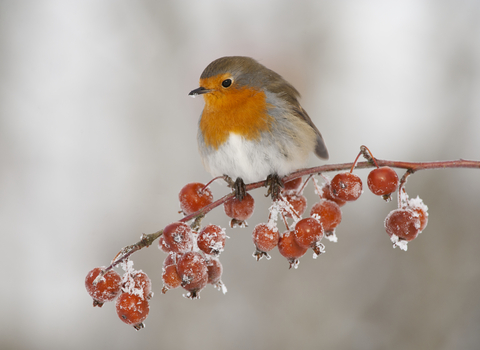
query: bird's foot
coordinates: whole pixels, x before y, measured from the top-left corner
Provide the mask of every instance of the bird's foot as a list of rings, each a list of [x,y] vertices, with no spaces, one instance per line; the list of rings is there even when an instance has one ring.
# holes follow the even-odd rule
[[[265,186],[268,187],[267,194],[265,195],[266,197],[271,196],[272,200],[277,200],[279,197],[281,190],[284,186],[283,182],[278,175],[279,174],[270,174],[267,178],[265,182]]]
[[[229,187],[232,188],[235,194],[235,198],[239,200],[240,201],[242,201],[246,194],[246,186],[242,178],[238,177],[234,182],[229,176],[225,175],[224,176],[224,180],[227,182]]]

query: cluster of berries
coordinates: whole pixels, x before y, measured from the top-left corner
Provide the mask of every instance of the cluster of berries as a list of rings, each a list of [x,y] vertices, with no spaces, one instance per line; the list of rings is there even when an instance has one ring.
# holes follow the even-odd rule
[[[353,172],[356,160],[350,171],[336,174],[330,182],[328,178],[320,187],[312,174],[304,183],[301,177],[285,182],[280,194],[270,207],[268,221],[255,226],[252,233],[253,242],[255,246],[254,257],[258,260],[264,257],[270,258],[268,253],[277,247],[280,254],[286,258],[292,267],[298,268],[299,260],[310,248],[314,251],[314,259],[326,250],[321,241],[324,237],[333,242],[337,241],[335,230],[342,220],[341,207],[347,203],[358,199],[363,192],[362,180]],[[219,260],[220,253],[224,250],[226,238],[225,229],[213,224],[200,228],[203,211],[208,212],[213,201],[213,195],[208,187],[200,183],[190,183],[183,187],[179,194],[181,212],[187,216],[198,212],[191,226],[180,220],[166,226],[159,237],[159,248],[168,254],[163,263],[163,293],[180,286],[189,292],[184,296],[193,299],[199,298],[200,291],[209,283],[226,294],[226,288],[221,279],[223,268]],[[149,311],[148,301],[152,296],[150,279],[141,271],[133,271],[133,262],[127,260],[121,263],[125,273],[122,277],[112,269],[106,272],[104,267],[96,268],[89,272],[85,281],[86,289],[94,301],[92,305],[101,307],[103,303],[116,299],[116,311],[121,320],[137,329],[141,329]],[[406,251],[408,242],[414,239],[426,227],[428,219],[428,209],[420,198],[410,199],[404,189],[405,177],[401,184],[395,171],[388,166],[378,167],[368,174],[367,185],[371,192],[389,202],[392,193],[398,190],[398,209],[392,210],[385,219],[385,228],[394,246]],[[225,214],[231,218],[230,227],[247,227],[246,221],[253,214],[255,205],[253,197],[246,192],[244,197],[241,201],[232,196],[223,203]],[[312,206],[308,217],[302,217],[307,207],[307,201],[302,192],[311,177],[320,200]],[[278,216],[282,218],[287,230],[280,234],[277,225]],[[289,224],[288,219],[294,220]]]
[[[252,232],[253,242],[256,249],[253,255],[258,261],[263,257],[270,258],[269,252],[277,246],[281,255],[288,259],[291,267],[298,267],[299,258],[303,256],[310,247],[314,252],[314,258],[323,253],[325,248],[321,241],[324,237],[331,241],[337,242],[335,230],[340,223],[342,218],[341,207],[347,203],[358,199],[363,191],[363,184],[359,176],[353,173],[353,168],[349,171],[336,174],[332,180],[327,180],[320,188],[314,178],[314,184],[320,200],[312,206],[309,217],[302,218],[307,206],[307,201],[302,192],[309,179],[302,185],[302,178],[297,178],[285,183],[280,195],[270,208],[270,215],[267,222],[256,225]],[[394,245],[406,250],[406,243],[412,240],[425,228],[427,221],[427,208],[419,198],[410,201],[403,189],[399,193],[399,208],[389,213],[385,221],[385,227]],[[369,173],[367,183],[368,187],[373,194],[383,197],[387,201],[391,199],[391,194],[399,188],[399,180],[396,172],[391,168],[386,166],[376,168]],[[199,183],[193,183],[185,186],[181,191],[179,196],[181,209],[187,215],[193,213],[213,202],[213,197],[209,189]],[[254,212],[254,200],[248,192],[242,202],[233,197],[224,203],[225,214],[231,218],[230,226],[246,227],[246,221]],[[287,230],[280,235],[276,222],[280,214]],[[293,219],[293,224],[288,225],[287,218]]]
[[[211,284],[225,294],[227,290],[221,279],[223,268],[218,258],[225,246],[226,238],[225,229],[213,224],[205,226],[200,230],[193,231],[192,227],[182,222],[174,222],[164,228],[163,233],[159,240],[159,248],[168,254],[163,263],[162,276],[164,286],[162,290],[163,293],[181,286],[189,292],[184,296],[193,299],[199,298],[199,293],[207,284]],[[183,187],[179,194],[180,206],[185,215],[192,214],[205,207],[213,202],[213,196],[209,188],[200,183],[191,183]]]
[[[159,248],[168,254],[163,263],[162,276],[164,286],[162,290],[163,293],[181,286],[189,292],[184,296],[193,299],[199,298],[199,292],[208,284],[212,284],[218,289],[226,293],[226,288],[221,279],[223,268],[221,263],[218,258],[220,254],[224,249],[226,238],[225,230],[217,225],[208,225],[201,229],[198,233],[193,231],[190,226],[182,222],[176,222],[164,227],[163,234],[159,239]]]
[[[137,330],[145,327],[143,321],[147,318],[149,311],[149,301],[153,295],[150,278],[142,271],[133,270],[133,262],[128,261],[122,265],[126,271],[122,278],[115,270],[110,270],[101,276],[106,267],[99,267],[95,268],[88,273],[85,280],[85,286],[88,293],[93,299],[93,306],[102,307],[105,302],[109,302],[116,299],[115,305],[118,316],[125,323],[132,326]]]

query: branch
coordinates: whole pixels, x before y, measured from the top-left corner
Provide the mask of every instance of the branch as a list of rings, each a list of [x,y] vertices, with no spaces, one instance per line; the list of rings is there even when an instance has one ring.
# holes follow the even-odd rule
[[[408,169],[406,173],[401,179],[401,187],[405,183],[407,176],[412,174],[417,171],[431,169],[462,168],[473,168],[480,169],[480,161],[466,160],[461,159],[449,161],[419,162],[410,162],[382,160],[374,158],[378,166],[387,166],[394,168]],[[150,245],[163,234],[163,230],[150,234],[143,234],[140,240],[135,244],[124,247],[115,257],[110,265],[99,274],[94,283],[95,284],[101,279],[104,274],[123,261],[129,258],[135,252]],[[341,171],[350,170],[355,163],[332,164],[298,170],[282,178],[283,183],[303,176],[335,171]],[[179,222],[188,222],[195,219],[192,225],[199,226],[199,221],[209,212],[213,209],[221,205],[234,196],[233,192],[226,195],[196,212],[182,218]],[[376,167],[374,160],[365,152],[366,146],[361,146],[361,153],[370,161],[359,162],[354,166],[359,169]],[[250,191],[265,186],[265,181],[260,181],[246,185],[246,191]]]

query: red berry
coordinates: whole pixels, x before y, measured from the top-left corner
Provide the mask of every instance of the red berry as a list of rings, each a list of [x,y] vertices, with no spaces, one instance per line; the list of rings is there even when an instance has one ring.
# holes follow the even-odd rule
[[[223,270],[223,267],[221,263],[218,258],[216,258],[212,257],[206,261],[207,266],[208,280],[208,284],[212,284],[214,285],[220,282]]]
[[[311,218],[305,218],[296,223],[294,233],[294,238],[297,244],[302,247],[307,249],[316,246],[319,241],[323,238],[324,232],[322,225],[317,219]]]
[[[201,183],[189,183],[182,188],[179,194],[180,207],[186,216],[197,211],[201,209],[207,205],[213,203],[213,196],[211,191],[209,188],[205,188],[205,185]]]
[[[284,182],[284,186],[282,190],[284,192],[291,192],[296,193],[302,184],[302,177],[300,177],[286,182]]]
[[[169,251],[179,253],[183,253],[189,251],[193,249],[193,235],[190,226],[184,223],[180,222],[175,222],[165,227],[163,233],[163,244]]]
[[[407,241],[411,241],[417,236],[420,231],[421,226],[420,221],[418,214],[413,211],[409,209],[397,209],[390,212],[387,216],[385,220],[385,225],[386,231],[390,237],[394,235],[403,240]]]
[[[360,178],[356,175],[352,173],[348,172],[336,174],[332,180],[330,184],[331,194],[332,192],[333,197],[339,199],[347,201],[353,201],[357,200],[360,196],[362,192],[362,182]]]
[[[141,290],[143,294],[143,297],[147,299],[151,299],[153,295],[152,291],[151,282],[151,281],[147,274],[142,271],[137,271],[133,277],[134,283],[134,288],[138,290]]]
[[[200,232],[198,236],[197,241],[198,248],[207,254],[212,255],[218,255],[224,250],[226,238],[225,230],[220,227],[216,225],[212,225],[205,226]]]
[[[428,221],[428,207],[423,203],[422,199],[417,196],[416,198],[409,199],[408,202],[408,208],[416,212],[419,216],[421,226],[420,227],[420,233],[424,230],[427,225]]]
[[[298,259],[304,255],[307,252],[308,248],[302,247],[298,245],[294,237],[293,231],[286,231],[280,238],[278,244],[278,249],[281,255],[287,258],[290,264],[290,268],[298,266]]]
[[[368,187],[373,194],[383,196],[388,195],[396,191],[399,181],[397,173],[391,168],[386,166],[379,168],[375,169],[370,172],[367,179],[367,183]]]
[[[163,269],[162,278],[164,286],[161,293],[166,293],[167,290],[171,289],[175,289],[181,285],[181,279],[179,275],[178,275],[176,263],[177,257],[176,253],[170,253],[165,259],[163,265]]]
[[[116,310],[119,317],[123,322],[129,325],[133,325],[137,330],[143,327],[143,321],[147,318],[149,311],[149,306],[148,301],[140,296],[135,294],[125,293],[121,293],[116,302]]]
[[[169,253],[170,251],[170,247],[166,245],[164,240],[164,236],[163,235],[159,237],[158,243],[159,249],[160,249],[166,253]]]
[[[282,195],[283,199],[290,204],[293,208],[292,209],[299,215],[294,217],[298,218],[296,217],[301,217],[305,211],[307,205],[307,201],[306,197],[300,194],[286,194]],[[290,218],[292,218],[292,214],[288,210],[284,209],[282,211],[284,215]]]
[[[93,283],[101,271],[105,270],[105,267],[97,267],[90,271],[87,275],[85,281],[85,286],[88,293],[93,299],[93,306],[101,307],[104,302],[108,302],[114,300],[121,291],[121,277],[116,271],[110,270],[100,279],[96,285],[93,285]]]
[[[261,223],[256,225],[252,233],[253,241],[257,249],[262,252],[269,252],[278,245],[279,237],[279,233],[277,227],[269,227],[266,223]]]
[[[342,217],[342,213],[340,208],[338,204],[330,200],[322,199],[317,203],[313,206],[310,212],[310,216],[318,215],[318,219],[322,225],[325,232],[332,232],[338,225],[341,221]]]
[[[339,205],[340,207],[346,204],[346,201],[336,198],[334,198],[331,192],[330,183],[331,182],[325,182],[321,188],[321,193],[319,194],[320,198],[322,198],[333,201]]]
[[[254,200],[252,196],[248,193],[246,193],[242,201],[239,201],[237,198],[233,197],[228,200],[224,203],[224,208],[225,214],[229,217],[240,221],[244,221],[250,218],[253,213],[254,209]]]
[[[187,252],[181,256],[178,260],[177,265],[177,271],[179,276],[181,280],[181,286],[190,292],[190,298],[197,298],[199,293],[206,285],[208,281],[208,271],[205,259],[203,257],[200,253],[194,252]]]

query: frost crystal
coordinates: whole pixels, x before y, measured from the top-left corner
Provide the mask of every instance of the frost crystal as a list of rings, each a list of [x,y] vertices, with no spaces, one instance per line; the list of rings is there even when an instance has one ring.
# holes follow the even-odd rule
[[[291,204],[290,204],[282,195],[278,201],[277,199],[278,205],[278,209],[281,211],[289,213],[293,219],[293,226],[295,226],[297,222],[301,220],[300,216]]]
[[[392,235],[390,238],[393,244],[393,248],[399,247],[401,250],[406,251],[407,251],[407,246],[408,242],[405,240],[401,239],[397,236],[393,234]]]
[[[279,201],[274,201],[270,207],[269,208],[269,219],[267,223],[268,228],[272,230],[275,229],[277,229],[277,221],[280,210]]]
[[[143,272],[140,270],[136,270],[133,268],[134,262],[128,259],[120,264],[121,267],[125,272],[122,278],[122,291],[131,294],[138,295],[143,299],[144,294],[143,292],[143,288],[135,288],[135,282],[133,278],[138,272]]]
[[[418,208],[423,210],[426,214],[428,217],[428,206],[424,204],[423,200],[418,196],[415,198],[409,199],[408,202],[409,207],[414,208]]]
[[[335,230],[327,232],[325,232],[325,238],[332,242],[336,242],[335,243],[339,240],[338,239],[335,233]]]
[[[213,285],[217,290],[222,292],[224,294],[228,293],[227,292],[227,288],[224,283],[220,280],[220,281]]]

